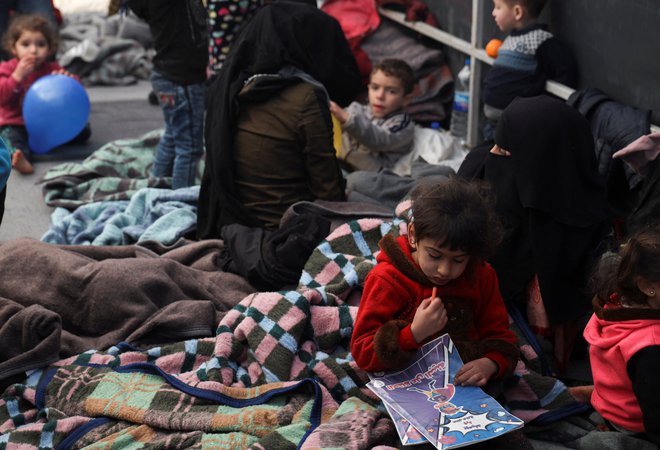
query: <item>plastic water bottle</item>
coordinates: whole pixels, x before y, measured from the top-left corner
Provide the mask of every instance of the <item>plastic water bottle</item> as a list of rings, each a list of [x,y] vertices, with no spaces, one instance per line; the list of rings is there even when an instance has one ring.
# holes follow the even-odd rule
[[[457,79],[455,83],[455,90],[451,120],[450,129],[452,135],[459,139],[462,144],[465,145],[467,136],[467,126],[469,102],[469,89],[470,67],[470,58],[466,58],[464,67],[458,72]]]

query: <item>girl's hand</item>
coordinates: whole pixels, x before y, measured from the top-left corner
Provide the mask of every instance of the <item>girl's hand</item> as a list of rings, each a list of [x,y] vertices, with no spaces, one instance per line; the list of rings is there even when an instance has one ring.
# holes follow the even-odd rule
[[[411,331],[415,340],[419,343],[423,342],[426,338],[437,333],[445,327],[447,323],[447,312],[441,299],[433,296],[422,301],[416,311],[411,326]]]
[[[337,119],[340,123],[340,124],[344,124],[348,119],[349,118],[349,114],[343,109],[333,101],[330,101],[329,106],[331,112]]]
[[[473,386],[484,386],[489,381],[491,377],[497,373],[498,369],[498,365],[491,359],[484,357],[469,362],[459,369],[455,376],[454,381],[454,385]]]
[[[12,76],[16,81],[21,82],[24,78],[35,70],[36,66],[36,57],[32,55],[27,55],[19,60],[16,68],[12,74]]]
[[[64,75],[72,78],[76,78],[76,76],[62,68],[62,69],[53,70],[51,73],[51,74],[56,75]]]

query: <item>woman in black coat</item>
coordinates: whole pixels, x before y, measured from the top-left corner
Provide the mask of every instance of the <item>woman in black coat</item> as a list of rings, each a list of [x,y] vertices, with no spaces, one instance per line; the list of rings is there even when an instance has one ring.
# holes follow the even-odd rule
[[[344,106],[354,99],[362,87],[357,65],[339,23],[333,18],[315,7],[299,2],[278,1],[264,5],[242,29],[217,77],[208,89],[205,128],[206,162],[199,199],[197,237],[201,239],[218,238],[223,225],[236,223],[251,227],[277,227],[280,213],[297,200],[344,200],[343,181],[332,143],[332,126],[328,103],[330,97]],[[314,87],[314,96],[290,90],[301,83]],[[289,102],[304,97],[307,101]],[[295,105],[306,105],[302,110]]]
[[[477,153],[468,158],[459,172],[462,176],[483,178],[490,182],[496,194],[498,211],[506,229],[506,237],[492,263],[498,274],[504,299],[524,307],[528,304],[530,283],[537,280],[545,316],[555,337],[555,351],[560,369],[565,365],[572,349],[572,343],[578,331],[578,322],[591,308],[587,282],[596,259],[603,251],[611,223],[608,211],[604,181],[598,172],[593,139],[588,122],[579,112],[560,100],[546,96],[517,99],[506,108],[496,130],[495,145],[489,150],[482,150],[482,160]]]

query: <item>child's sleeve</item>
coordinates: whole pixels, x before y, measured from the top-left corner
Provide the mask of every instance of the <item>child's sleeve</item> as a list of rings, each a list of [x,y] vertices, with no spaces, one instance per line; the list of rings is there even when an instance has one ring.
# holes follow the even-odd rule
[[[407,145],[411,150],[414,134],[414,123],[408,114],[404,113],[397,114],[386,120],[380,125],[367,117],[364,113],[361,105],[354,103],[347,108],[349,115],[348,119],[342,126],[342,130],[352,136],[363,145],[367,147],[374,152],[390,152],[388,151],[401,152]]]
[[[329,109],[322,101],[317,92],[312,87],[300,108],[300,122],[304,144],[303,152],[305,163],[305,174],[310,191],[315,198],[332,201],[340,201],[345,199],[344,188],[344,181],[333,144],[333,132]]]
[[[405,297],[400,287],[395,286],[389,279],[377,273],[370,273],[365,283],[354,327],[351,344],[351,352],[358,366],[364,370],[373,372],[404,367],[411,362],[417,350],[420,346],[415,340],[411,331],[411,324],[405,320],[399,320],[408,301]]]
[[[0,104],[7,104],[13,101],[18,101],[20,97],[20,84],[11,76],[13,72],[7,64],[0,64]]]
[[[646,347],[636,353],[628,360],[627,367],[627,372],[630,378],[635,395],[641,408],[646,435],[654,443],[660,445],[660,378],[658,375],[660,372],[660,345],[655,345]]]
[[[515,333],[510,329],[507,311],[500,293],[496,272],[488,265],[482,272],[480,281],[481,289],[481,304],[475,314],[476,329],[479,336],[479,347],[481,355],[495,361],[498,366],[498,371],[494,378],[501,378],[511,373],[516,366],[519,355],[519,350]]]

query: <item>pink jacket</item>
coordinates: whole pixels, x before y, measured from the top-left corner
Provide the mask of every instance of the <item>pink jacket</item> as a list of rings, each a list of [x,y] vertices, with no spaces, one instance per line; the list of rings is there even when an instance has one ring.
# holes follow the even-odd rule
[[[57,62],[45,62],[36,70],[19,83],[11,76],[18,64],[18,59],[15,58],[8,61],[0,63],[0,126],[9,125],[24,125],[22,113],[22,106],[24,97],[29,88],[36,80],[57,70],[63,69]]]
[[[660,320],[654,319],[636,319],[616,321],[612,321],[601,318],[593,314],[584,331],[584,337],[590,345],[590,355],[591,367],[594,379],[594,391],[591,398],[592,405],[604,418],[617,425],[634,432],[644,432],[643,415],[638,401],[633,390],[631,381],[626,370],[629,359],[639,351],[649,346],[660,345]],[[659,376],[655,374],[648,374],[649,378]]]

